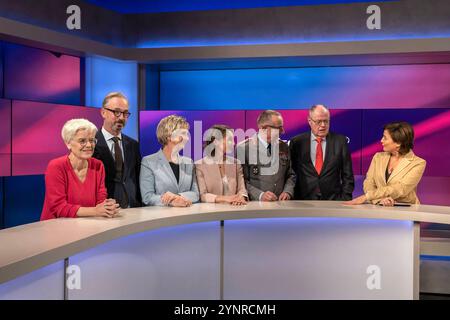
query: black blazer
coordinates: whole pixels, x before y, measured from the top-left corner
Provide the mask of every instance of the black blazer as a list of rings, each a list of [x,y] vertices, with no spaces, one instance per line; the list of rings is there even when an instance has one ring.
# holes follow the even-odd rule
[[[128,195],[130,207],[138,207],[142,206],[140,193],[139,180],[141,161],[141,157],[138,142],[135,140],[123,134],[122,135],[122,145],[124,149],[124,166],[123,183]],[[97,142],[93,156],[103,162],[105,169],[105,183],[108,194],[108,198],[114,198],[114,194],[115,184],[114,180],[116,172],[114,159],[103,135],[100,129],[96,134]]]
[[[351,200],[354,187],[354,180],[351,157],[347,144],[347,138],[342,135],[334,134],[330,132],[327,136],[324,162],[320,177],[318,174],[311,160],[310,150],[311,148],[311,131],[295,136],[290,142],[290,150],[292,162],[292,167],[297,176],[294,194],[295,200],[312,200],[319,189],[322,195],[322,200]]]

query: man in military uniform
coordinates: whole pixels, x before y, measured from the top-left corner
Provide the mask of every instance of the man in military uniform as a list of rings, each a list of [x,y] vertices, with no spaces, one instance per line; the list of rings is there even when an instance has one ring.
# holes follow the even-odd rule
[[[258,133],[238,145],[236,150],[238,159],[240,160],[243,166],[244,177],[250,200],[268,201],[289,200],[293,198],[295,182],[295,174],[291,167],[291,162],[288,144],[279,139],[279,135],[284,132],[282,115],[278,112],[273,110],[266,110],[261,113],[257,119]]]

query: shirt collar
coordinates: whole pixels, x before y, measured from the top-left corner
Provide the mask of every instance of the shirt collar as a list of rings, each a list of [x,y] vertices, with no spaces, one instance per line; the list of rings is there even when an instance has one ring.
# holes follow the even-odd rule
[[[311,132],[311,142],[316,141],[317,137]],[[326,137],[325,137],[321,139],[323,140],[321,141],[326,141]]]
[[[103,127],[102,127],[101,131],[104,136],[106,141],[108,141],[115,137],[115,136],[110,133]],[[118,137],[120,141],[122,141],[122,137],[121,133],[116,137]]]
[[[262,145],[266,148],[268,147],[268,142],[263,139],[260,135],[259,131],[257,134],[258,139]]]

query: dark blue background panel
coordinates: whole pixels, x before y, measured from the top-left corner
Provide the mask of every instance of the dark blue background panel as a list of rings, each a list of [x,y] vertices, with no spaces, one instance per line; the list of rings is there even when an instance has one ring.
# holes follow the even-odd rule
[[[0,41],[0,98],[2,98],[4,97],[3,86],[4,88],[3,77],[3,62],[4,58],[3,53],[3,42]]]
[[[0,176],[11,176],[11,100],[0,99]]]
[[[229,109],[240,110],[263,109],[305,109],[314,104],[321,103],[337,109],[417,108],[450,108],[450,97],[448,89],[450,82],[450,64],[425,64],[423,65],[395,65],[373,66],[284,68],[212,70],[172,71],[163,71],[160,75],[160,110],[206,110]]]
[[[45,175],[33,175],[31,176],[21,176],[7,177],[3,178],[5,182],[3,193],[5,197],[4,210],[4,227],[7,228],[34,222],[39,221],[45,196]]]
[[[63,103],[73,105],[81,105],[80,64],[80,58],[51,52],[46,50],[37,49],[25,46],[8,43],[4,43],[4,98],[36,101],[54,103]]]
[[[4,193],[4,178],[0,177],[0,229],[4,228],[4,199],[3,201]]]
[[[115,0],[84,0],[90,3],[122,13],[149,13],[166,12],[189,11],[214,10],[252,8],[258,8],[284,6],[317,5],[328,4],[340,4],[362,2],[367,2],[367,0],[239,0],[175,0]],[[396,0],[378,0],[375,2],[387,2]]]

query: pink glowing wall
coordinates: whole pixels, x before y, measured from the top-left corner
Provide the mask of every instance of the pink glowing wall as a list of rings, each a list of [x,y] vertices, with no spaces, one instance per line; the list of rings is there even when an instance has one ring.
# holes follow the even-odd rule
[[[64,144],[61,135],[61,130],[65,122],[74,118],[85,118],[91,121],[100,128],[102,124],[102,119],[98,108],[81,107],[22,101],[12,101],[12,108],[12,175],[27,175],[40,174],[44,173],[48,163],[52,159],[67,154],[67,148]]]
[[[7,176],[11,175],[11,101],[7,100],[0,99],[0,176]]]
[[[374,153],[382,150],[380,142],[383,132],[383,126],[389,122],[400,121],[406,121],[413,125],[415,133],[414,149],[413,150],[415,154],[427,160],[427,166],[424,176],[446,177],[450,177],[450,142],[450,109],[419,109],[395,110],[390,110],[364,110],[363,115],[363,127],[364,129],[362,137],[362,172],[364,175],[367,171]]]
[[[4,43],[4,97],[12,99],[38,101],[54,103],[61,103],[77,105],[81,105],[81,63],[79,57],[58,54],[53,52],[10,43]]]

